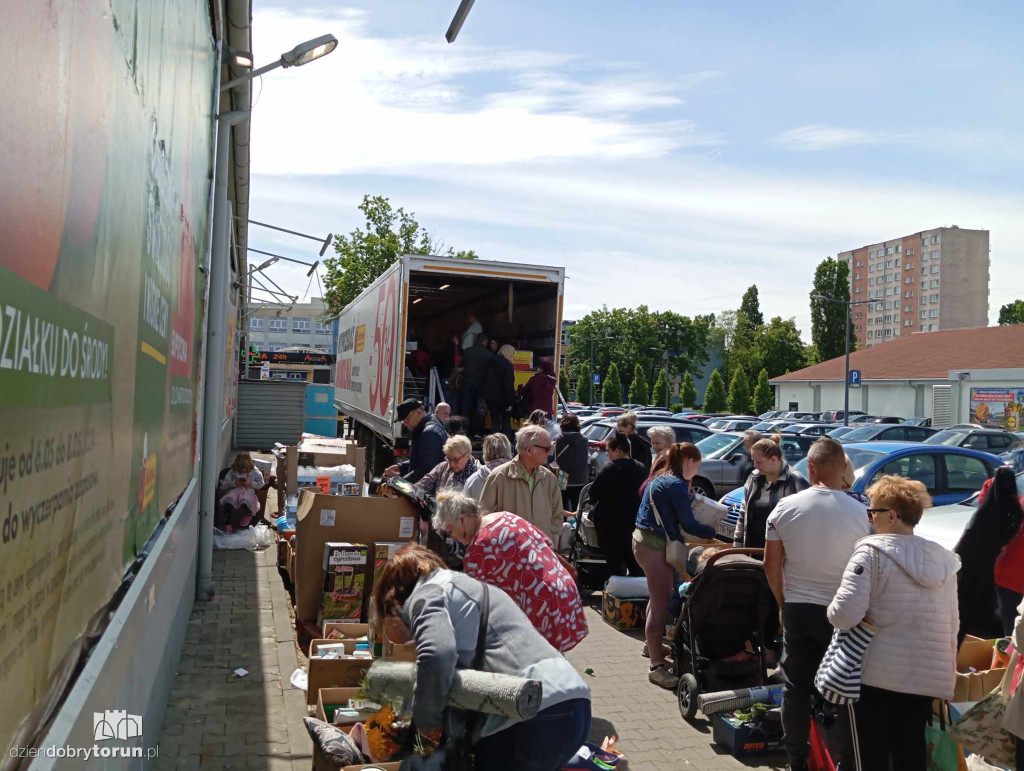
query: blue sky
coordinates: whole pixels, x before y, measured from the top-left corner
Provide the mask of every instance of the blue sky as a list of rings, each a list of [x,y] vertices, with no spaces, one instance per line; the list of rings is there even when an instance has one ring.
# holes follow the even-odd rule
[[[254,52],[260,64],[303,40],[330,31],[341,40],[336,52],[308,67],[264,76],[253,116],[252,218],[312,233],[347,232],[362,224],[356,208],[364,193],[385,195],[412,212],[442,242],[489,258],[566,266],[567,318],[596,307],[646,304],[690,315],[736,308],[747,285],[757,283],[765,316],[793,317],[809,339],[808,295],[817,261],[843,250],[945,224],[991,230],[991,319],[1001,304],[1024,295],[1024,229],[1020,180],[1024,171],[1024,110],[1018,93],[1024,70],[1019,50],[1023,13],[1012,2],[925,2],[834,4],[799,2],[713,4],[477,1],[455,45],[442,37],[457,3],[431,0],[320,5],[257,1],[254,5]],[[315,254],[301,241],[253,226],[249,245],[306,259]],[[269,273],[292,292],[306,292],[305,271],[276,264]]]

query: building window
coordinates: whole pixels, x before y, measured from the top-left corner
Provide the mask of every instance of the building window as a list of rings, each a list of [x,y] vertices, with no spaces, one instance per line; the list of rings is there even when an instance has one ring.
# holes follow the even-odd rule
[[[324,323],[320,321],[316,321],[316,334],[330,334],[332,330],[330,323]]]
[[[937,288],[940,286],[939,281],[938,279],[934,279],[929,283],[930,288]]]
[[[275,318],[270,320],[269,329],[272,332],[287,332],[287,319]]]
[[[928,284],[927,280],[922,280],[921,283],[921,287],[922,289],[926,289]]]
[[[929,259],[929,253],[927,252],[922,252],[921,258],[922,262],[930,260]]]
[[[261,331],[263,328],[263,318],[250,318],[250,322],[249,326],[250,330],[257,331]]]
[[[933,274],[937,274],[939,271],[939,267],[941,266],[936,265],[932,265],[931,268],[930,273]]]
[[[933,244],[938,244],[939,242],[939,236],[937,235],[932,235],[930,239],[930,243]]]
[[[939,296],[938,294],[934,294],[930,296],[930,301],[934,303],[938,302],[939,300]]]
[[[884,323],[892,323],[893,319],[892,315],[890,314],[884,316]]]
[[[311,320],[307,318],[294,318],[292,321],[292,329],[296,332],[309,332],[311,328]]]
[[[938,325],[934,324],[930,324],[929,327],[929,331],[933,331],[931,332],[937,331],[938,327]]]
[[[907,284],[911,284],[913,281],[912,277],[909,277],[909,276],[905,278],[904,283]]]
[[[928,245],[928,240],[927,236],[922,236],[921,241],[921,246],[924,247]]]
[[[875,283],[875,277],[870,277],[868,283],[869,286],[873,286]]]
[[[269,344],[266,348],[267,352],[273,353],[278,351],[286,347],[284,344]]]
[[[904,325],[905,327],[909,327],[911,324],[912,323],[910,319],[908,319],[904,321]]]
[[[891,337],[892,335],[892,329],[888,328],[884,330],[884,336],[887,337]]]
[[[867,336],[869,339],[873,338],[874,333],[873,330],[868,330],[867,335]]]
[[[876,265],[872,264],[870,265],[869,266],[869,273],[873,273],[875,270],[875,266]]]
[[[885,267],[886,269],[894,267],[893,266],[893,260],[888,260],[886,261],[885,262]]]
[[[895,267],[899,267],[901,263],[901,259],[900,258],[896,258],[894,261],[894,265]]]
[[[889,246],[891,247],[887,247],[885,253],[886,255],[890,255],[894,254],[895,250],[895,247]]]
[[[893,277],[893,280],[897,283],[900,281],[901,275],[899,272],[896,272]]]
[[[927,318],[927,311],[925,310],[921,310],[920,313],[920,318],[923,319]]]
[[[929,319],[930,318],[938,318],[939,313],[937,309],[931,309],[928,314]]]
[[[893,306],[893,304],[890,300],[890,302],[886,302],[884,308],[886,310],[891,310]]]
[[[893,290],[891,287],[885,289],[885,295],[888,296],[892,296],[893,294]]]

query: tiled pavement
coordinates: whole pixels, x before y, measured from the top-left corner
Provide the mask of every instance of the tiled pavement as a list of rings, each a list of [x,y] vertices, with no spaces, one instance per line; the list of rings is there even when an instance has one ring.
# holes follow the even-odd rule
[[[214,552],[215,599],[195,605],[160,739],[160,757],[153,769],[243,769],[255,771],[309,771],[311,744],[301,720],[305,713],[305,693],[290,686],[289,677],[298,665],[288,597],[275,563],[275,550],[254,553],[243,551]],[[639,656],[642,645],[639,634],[619,632],[604,622],[594,606],[586,610],[591,634],[567,657],[581,672],[591,667],[593,676],[584,675],[592,689],[594,720],[592,740],[614,733],[619,736],[618,747],[627,755],[629,771],[661,771],[671,769],[739,769],[751,766],[774,770],[785,766],[778,756],[742,762],[720,752],[711,740],[710,727],[705,720],[689,726],[679,715],[674,694],[647,682],[647,660]],[[243,678],[235,678],[231,673],[240,666],[251,672]]]

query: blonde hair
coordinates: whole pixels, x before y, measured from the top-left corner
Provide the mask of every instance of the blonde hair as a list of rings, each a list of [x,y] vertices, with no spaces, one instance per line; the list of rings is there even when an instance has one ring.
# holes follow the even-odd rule
[[[647,431],[648,440],[656,436],[660,436],[670,444],[675,442],[675,431],[669,426],[665,425],[651,426]]]
[[[252,471],[256,467],[249,452],[242,452],[237,454],[232,464],[232,471],[238,474],[246,474]]]
[[[856,480],[855,470],[852,461],[847,454],[845,468],[843,479],[843,488],[845,492],[851,490]]]
[[[514,363],[515,348],[509,344],[502,344],[497,353],[511,363]]]
[[[506,435],[499,433],[494,433],[485,437],[482,444],[483,458],[485,463],[493,460],[502,459],[511,459],[512,455],[512,450],[511,443]]]
[[[472,452],[472,444],[467,436],[460,434],[451,437],[443,444],[443,453],[447,459],[453,454],[459,457]]]
[[[635,430],[637,421],[637,415],[633,412],[629,411],[619,415],[616,421],[616,425],[620,427],[623,426],[628,426]],[[673,438],[674,440],[674,433]]]
[[[868,489],[867,493],[874,508],[888,508],[893,510],[901,521],[912,527],[919,523],[925,509],[933,504],[925,486],[922,482],[895,475],[885,475]]]
[[[774,434],[773,436],[766,438],[759,439],[751,448],[751,453],[755,451],[768,458],[784,459],[784,454],[781,446],[782,438],[780,434]]]

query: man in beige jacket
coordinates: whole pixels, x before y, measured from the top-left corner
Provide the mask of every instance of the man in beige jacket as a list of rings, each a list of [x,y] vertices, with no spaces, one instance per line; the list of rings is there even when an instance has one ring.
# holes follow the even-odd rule
[[[557,548],[564,518],[561,493],[555,475],[545,467],[552,445],[549,433],[543,427],[527,424],[516,434],[517,456],[507,463],[494,469],[487,477],[480,500],[481,508],[489,512],[509,511],[525,519],[551,538]]]

